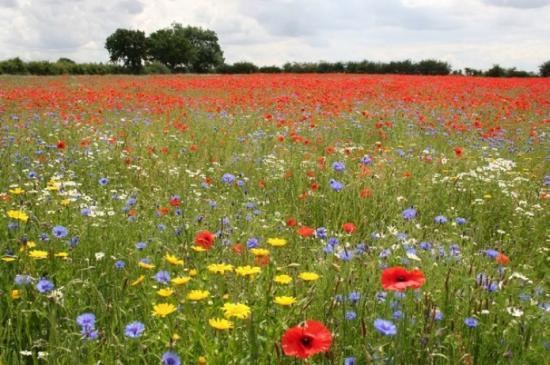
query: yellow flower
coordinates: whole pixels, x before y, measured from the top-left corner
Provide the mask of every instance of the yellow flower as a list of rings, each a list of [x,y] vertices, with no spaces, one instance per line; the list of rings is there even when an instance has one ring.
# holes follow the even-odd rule
[[[198,270],[194,269],[192,269],[189,271],[189,275],[192,277],[194,277],[198,275]]]
[[[491,199],[492,197],[492,195],[490,194],[486,194],[482,197],[485,199]]]
[[[258,256],[268,256],[269,254],[269,250],[260,248],[253,248],[249,250],[253,255]]]
[[[182,266],[184,262],[183,261],[182,259],[179,259],[175,256],[171,255],[167,253],[164,258],[165,258],[165,261],[172,265],[175,265]]]
[[[182,338],[176,333],[172,333],[174,334],[171,337],[172,341],[176,342],[178,340]]]
[[[197,361],[199,365],[206,365],[207,363],[207,361],[205,357],[203,356],[199,356]]]
[[[282,275],[277,275],[274,277],[274,281],[279,284],[287,284],[291,283],[293,279],[292,278],[291,276],[284,274],[280,274]]]
[[[7,262],[12,262],[16,260],[16,257],[12,256],[3,256],[2,259],[2,261]]]
[[[222,309],[224,312],[224,316],[227,318],[236,317],[241,319],[245,319],[248,318],[251,312],[250,307],[244,304],[240,303],[230,303],[228,302],[223,305]]]
[[[150,264],[143,262],[140,261],[138,264],[139,267],[150,270],[151,269],[155,268],[155,265],[154,264]]]
[[[193,246],[192,249],[193,250],[196,252],[205,252],[206,250],[206,249],[200,246]]]
[[[318,280],[320,276],[318,274],[311,272],[303,272],[298,275],[300,279],[301,279],[305,281],[314,281]]]
[[[10,293],[10,297],[14,300],[19,299],[21,296],[21,291],[19,290],[12,290]]]
[[[255,275],[260,273],[261,272],[261,268],[256,266],[251,267],[253,266],[245,265],[247,266],[241,266],[236,268],[235,271],[238,275],[246,277],[247,276],[253,277]]]
[[[45,259],[48,257],[48,253],[47,251],[39,250],[33,250],[29,252],[29,257],[36,259]]]
[[[287,296],[278,296],[274,298],[274,303],[275,303],[282,306],[289,306],[297,302],[295,297]]]
[[[140,275],[136,280],[130,283],[131,286],[135,286],[139,284],[144,281],[145,277],[144,275]]]
[[[219,264],[211,264],[207,267],[210,272],[221,274],[225,274],[226,271],[231,272],[233,271],[233,266],[230,264],[221,263]]]
[[[9,193],[16,195],[17,195],[21,194],[25,192],[25,190],[19,187],[16,187],[12,189],[9,189]]]
[[[164,297],[168,297],[174,294],[174,290],[170,288],[161,288],[163,289],[159,289],[157,292],[158,295]]]
[[[62,259],[66,259],[68,257],[68,253],[66,252],[58,252],[60,253],[56,253],[54,256]]]
[[[282,238],[269,238],[267,241],[267,243],[274,247],[281,247],[286,245],[287,244],[287,240]]]
[[[212,318],[210,319],[209,320],[209,325],[214,328],[218,330],[225,330],[233,328],[233,322],[229,321],[225,319],[217,318]]]
[[[27,222],[29,217],[28,216],[25,212],[18,210],[8,210],[7,212],[7,216],[10,218],[22,221],[23,222]]]
[[[34,241],[27,241],[25,244],[20,247],[19,251],[22,252],[26,250],[27,249],[36,247],[36,245]]]
[[[172,313],[176,311],[176,307],[174,305],[167,303],[158,303],[160,304],[156,304],[153,308],[153,315],[163,317],[163,318]]]
[[[171,283],[175,285],[183,285],[189,282],[192,279],[189,277],[176,277],[172,279],[171,278]]]
[[[204,290],[192,290],[187,294],[186,298],[189,300],[194,301],[200,301],[207,298],[209,296],[209,292]]]

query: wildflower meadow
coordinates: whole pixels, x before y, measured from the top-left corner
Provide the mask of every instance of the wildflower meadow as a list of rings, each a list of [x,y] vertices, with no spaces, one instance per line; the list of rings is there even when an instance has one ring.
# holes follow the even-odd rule
[[[547,364],[550,349],[548,276],[550,169],[549,161],[550,79],[476,78],[457,76],[258,74],[245,76],[221,75],[2,77],[0,81],[0,317],[0,364],[13,364],[533,364]]]

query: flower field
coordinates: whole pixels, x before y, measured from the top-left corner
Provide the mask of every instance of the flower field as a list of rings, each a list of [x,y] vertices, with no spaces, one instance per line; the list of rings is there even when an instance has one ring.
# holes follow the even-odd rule
[[[550,80],[404,76],[325,75],[28,77],[0,78],[0,246],[0,364],[470,364],[544,364],[550,353],[548,274],[549,270],[550,172],[549,162]]]

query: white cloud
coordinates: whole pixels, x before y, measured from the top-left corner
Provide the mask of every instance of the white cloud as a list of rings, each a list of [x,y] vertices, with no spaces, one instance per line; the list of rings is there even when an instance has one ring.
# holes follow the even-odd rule
[[[322,0],[200,0],[122,0],[110,2],[98,2],[94,0],[0,0],[0,59],[19,56],[25,59],[55,59],[67,56],[78,61],[108,61],[108,55],[104,48],[105,38],[117,28],[143,29],[148,33],[176,22],[201,26],[217,31],[227,62],[247,60],[260,64],[282,64],[287,61],[382,60],[436,58],[450,61],[455,68],[467,66],[486,69],[495,63],[534,71],[550,54],[550,8],[550,0],[344,0],[340,1]]]

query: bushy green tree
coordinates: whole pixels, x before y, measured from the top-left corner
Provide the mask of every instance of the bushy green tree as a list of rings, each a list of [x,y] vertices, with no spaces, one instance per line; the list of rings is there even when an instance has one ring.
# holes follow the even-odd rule
[[[217,67],[223,64],[224,60],[223,53],[218,42],[218,38],[215,32],[207,29],[203,29],[199,27],[188,26],[183,28],[185,36],[191,45],[191,55],[186,67],[191,71],[199,73],[211,72]]]
[[[126,29],[119,28],[106,39],[105,46],[110,55],[110,60],[113,62],[117,62],[122,61],[125,67],[127,67],[131,72],[138,73],[142,70],[143,66],[142,62],[146,59],[147,53],[147,47],[145,34],[143,31]]]
[[[539,66],[540,76],[545,77],[550,77],[550,60],[548,61]]]

